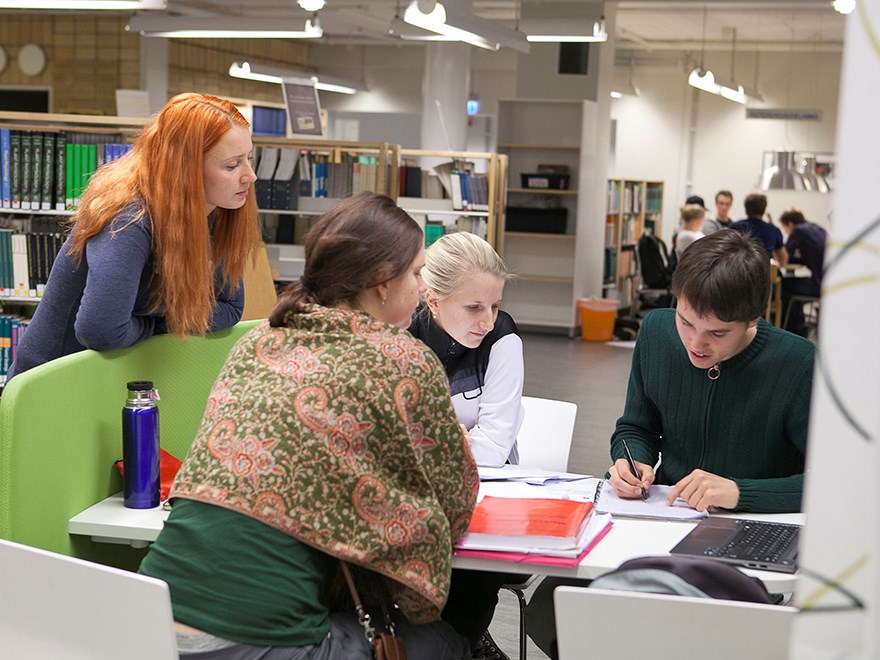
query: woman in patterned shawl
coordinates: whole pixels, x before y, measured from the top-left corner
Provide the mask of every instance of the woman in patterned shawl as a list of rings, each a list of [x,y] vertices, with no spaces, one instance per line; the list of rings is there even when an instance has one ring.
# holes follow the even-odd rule
[[[289,658],[352,659],[373,657],[351,607],[337,605],[339,558],[350,563],[367,607],[383,597],[399,606],[396,633],[405,640],[410,658],[468,658],[468,642],[438,618],[449,590],[452,544],[467,528],[478,488],[478,474],[450,401],[445,373],[436,355],[405,331],[422,292],[423,240],[419,226],[387,197],[364,192],[338,203],[310,230],[305,243],[305,274],[282,294],[268,321],[249,331],[233,348],[212,390],[199,431],[172,488],[173,511],[139,571],[169,582],[182,658]]]

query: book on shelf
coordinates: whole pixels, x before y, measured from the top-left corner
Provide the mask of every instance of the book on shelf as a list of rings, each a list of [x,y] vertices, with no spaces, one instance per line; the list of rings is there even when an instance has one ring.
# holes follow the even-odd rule
[[[12,208],[11,203],[11,152],[10,129],[6,128],[0,128],[0,205],[3,208]]]
[[[256,180],[254,183],[257,206],[262,209],[272,208],[273,204],[272,195],[272,181],[274,178],[280,156],[280,149],[275,147],[261,147],[260,154],[256,172]]]
[[[275,171],[271,186],[271,209],[295,210],[298,206],[298,189],[299,181],[297,173],[297,166],[299,158],[298,150],[290,148],[280,148],[277,167]]]
[[[11,208],[16,209],[21,209],[21,131],[13,130],[10,134],[10,160],[11,164],[10,173],[10,188]]]
[[[17,232],[3,228],[0,232],[0,296],[13,297],[41,297],[54,261],[64,242],[64,236],[56,232]]]
[[[24,210],[30,210],[31,206],[31,194],[30,190],[32,177],[31,171],[32,163],[32,155],[33,137],[31,131],[22,131],[21,136],[20,161],[21,165],[20,182],[20,208]]]
[[[592,502],[545,498],[496,497],[487,495],[480,500],[475,508],[467,531],[456,546],[466,549],[501,550],[540,553],[566,552],[578,554],[583,550],[588,525],[593,513]]]

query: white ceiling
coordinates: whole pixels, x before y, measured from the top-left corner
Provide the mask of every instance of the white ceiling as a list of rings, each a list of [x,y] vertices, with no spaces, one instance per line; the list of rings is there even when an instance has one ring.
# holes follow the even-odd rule
[[[832,9],[830,0],[783,1],[757,0],[734,2],[649,0],[638,2],[618,1],[615,32],[618,50],[683,51],[730,49],[735,29],[737,50],[841,50],[844,18]],[[381,43],[389,40],[387,29],[398,10],[401,14],[409,0],[326,0],[326,6],[320,13],[326,43]],[[543,14],[589,20],[601,10],[602,3],[595,0],[464,0],[476,15],[514,27],[518,15]],[[296,0],[168,0],[168,12],[181,15],[213,15],[291,18],[305,18],[309,15],[297,5]]]

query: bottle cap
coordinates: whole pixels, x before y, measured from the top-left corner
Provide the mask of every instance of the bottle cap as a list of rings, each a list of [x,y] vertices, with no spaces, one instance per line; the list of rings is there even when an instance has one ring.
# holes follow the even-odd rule
[[[149,391],[153,389],[153,381],[131,381],[127,383],[127,389],[130,391]]]

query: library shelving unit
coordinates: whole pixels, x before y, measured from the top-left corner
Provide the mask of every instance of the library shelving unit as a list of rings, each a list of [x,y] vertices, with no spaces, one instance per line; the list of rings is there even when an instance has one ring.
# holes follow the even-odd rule
[[[662,221],[663,181],[653,181],[615,178],[608,180],[604,275],[603,285],[607,296],[619,298],[622,306],[629,306],[638,285],[635,253],[639,238],[646,232],[660,236]]]
[[[397,203],[420,222],[435,222],[478,234],[497,250],[499,239],[499,229],[502,223],[506,186],[507,157],[498,153],[422,150],[400,148],[399,190],[401,194],[397,199]],[[445,160],[453,173],[457,168],[470,170],[465,180],[481,181],[479,197],[464,207],[456,198],[439,198],[439,182],[433,187],[427,184],[426,176],[431,168],[429,162]],[[421,173],[420,196],[411,196],[411,191],[406,189],[407,171],[410,167]]]
[[[508,155],[508,179],[506,224],[499,247],[509,269],[515,276],[505,289],[504,305],[519,325],[566,329],[571,336],[577,324],[575,316],[576,303],[585,285],[578,262],[588,259],[588,243],[582,230],[587,220],[589,155],[584,138],[595,126],[595,103],[588,101],[523,100],[499,100],[497,152]]]
[[[397,198],[399,146],[395,144],[261,136],[254,135],[252,143],[259,154],[255,167],[258,175],[256,187],[263,236],[276,282],[283,284],[301,276],[304,265],[304,236],[313,223],[343,197],[359,190],[370,190]],[[295,154],[295,177],[289,182],[264,182],[260,178],[261,162],[268,148]],[[281,203],[275,198],[267,202],[261,190],[271,185],[276,192],[282,188],[285,196]],[[301,176],[304,171],[308,171],[308,179]]]

